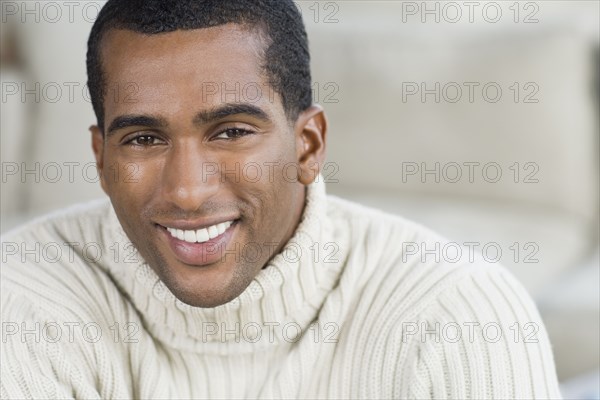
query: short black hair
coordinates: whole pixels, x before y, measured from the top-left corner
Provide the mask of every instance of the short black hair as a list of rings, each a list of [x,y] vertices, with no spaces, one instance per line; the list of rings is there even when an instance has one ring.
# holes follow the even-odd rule
[[[258,29],[267,39],[262,68],[272,89],[281,96],[284,109],[289,120],[294,121],[300,113],[312,104],[310,61],[307,36],[300,11],[292,0],[109,0],[101,10],[92,28],[88,42],[87,59],[88,86],[92,103],[99,126],[103,131],[105,86],[100,49],[103,36],[111,29],[123,29],[145,34],[156,34],[182,30],[208,28],[230,23],[235,23]]]

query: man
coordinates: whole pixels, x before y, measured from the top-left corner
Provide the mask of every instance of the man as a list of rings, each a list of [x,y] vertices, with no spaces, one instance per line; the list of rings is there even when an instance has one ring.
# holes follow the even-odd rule
[[[312,104],[307,38],[299,13],[292,1],[110,0],[103,8],[91,32],[88,50],[88,77],[98,125],[91,127],[92,141],[103,188],[111,201],[79,207],[34,222],[3,239],[49,249],[52,243],[68,244],[69,252],[61,256],[23,252],[8,256],[2,268],[2,398],[257,398],[559,398],[552,355],[545,330],[530,298],[506,270],[478,259],[451,264],[402,253],[402,242],[419,242],[430,248],[445,240],[415,223],[327,195],[319,168],[324,163],[327,125],[322,107]]]

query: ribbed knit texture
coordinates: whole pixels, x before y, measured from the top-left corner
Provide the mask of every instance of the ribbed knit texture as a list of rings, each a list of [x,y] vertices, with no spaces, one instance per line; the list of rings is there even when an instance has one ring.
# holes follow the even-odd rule
[[[416,223],[328,195],[321,180],[309,186],[304,216],[292,239],[236,300],[212,309],[193,308],[177,300],[129,243],[108,200],[76,208],[34,222],[3,237],[2,284],[2,398],[104,399],[231,398],[388,398],[523,399],[560,397],[554,363],[547,335],[533,302],[519,283],[504,268],[478,259],[473,262],[449,263],[403,254],[403,242],[425,243],[429,249],[447,241]],[[14,245],[33,250],[38,242],[38,250],[14,254]],[[482,326],[494,325],[484,334]],[[501,327],[499,340],[494,326]]]

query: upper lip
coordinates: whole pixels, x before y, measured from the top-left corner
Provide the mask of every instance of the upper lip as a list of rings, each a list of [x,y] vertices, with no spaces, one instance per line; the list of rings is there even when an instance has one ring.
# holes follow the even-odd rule
[[[161,222],[156,223],[166,228],[169,228],[185,230],[196,230],[205,228],[225,222],[229,221],[233,221],[237,220],[237,217],[220,217],[216,218],[207,218],[195,220],[177,220]]]

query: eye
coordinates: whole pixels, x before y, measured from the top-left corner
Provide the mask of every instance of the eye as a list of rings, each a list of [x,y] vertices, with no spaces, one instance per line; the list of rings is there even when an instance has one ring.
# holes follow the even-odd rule
[[[125,144],[136,146],[145,147],[152,146],[163,143],[164,142],[160,139],[154,136],[146,134],[142,134],[127,140]]]
[[[249,135],[254,134],[254,132],[246,129],[238,128],[227,128],[214,137],[216,139],[220,139],[231,140],[239,138],[245,136]]]

